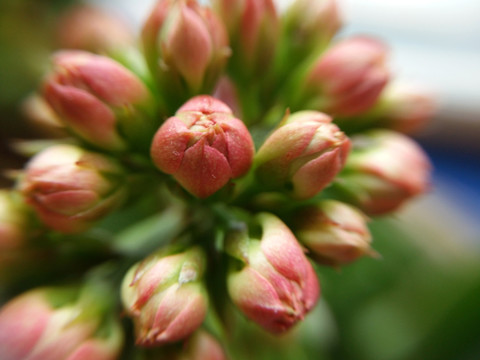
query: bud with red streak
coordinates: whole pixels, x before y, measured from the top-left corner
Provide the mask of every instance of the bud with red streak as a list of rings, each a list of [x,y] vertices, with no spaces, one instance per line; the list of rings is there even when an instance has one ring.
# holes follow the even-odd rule
[[[116,161],[104,155],[86,151],[80,148],[69,145],[57,145],[46,149],[31,159],[25,170],[25,174],[19,185],[21,191],[26,200],[35,210],[40,219],[49,227],[57,231],[65,233],[75,233],[84,231],[119,205],[124,197],[125,193],[125,172]]]
[[[300,199],[310,198],[317,194],[329,184],[343,167],[350,149],[350,142],[348,138],[336,125],[331,122],[331,118],[325,114],[313,111],[302,111],[292,114],[287,114],[279,126],[267,139],[258,151],[255,157],[256,174],[258,179],[267,186],[290,191],[293,196]]]
[[[126,312],[133,320],[136,332],[136,344],[142,346],[156,346],[184,339],[194,332],[202,323],[206,315],[208,304],[208,298],[202,280],[205,267],[205,255],[200,248],[195,247],[179,253],[165,249],[153,254],[130,269],[124,278],[121,295]]]
[[[229,33],[232,50],[232,63],[236,65],[231,68],[235,71],[238,71],[240,76],[245,75],[254,75],[265,71],[265,68],[269,66],[274,55],[279,36],[280,24],[277,12],[273,0],[215,0],[213,5],[224,21]]]
[[[142,32],[142,37],[145,54],[150,70],[154,73],[167,92],[190,96],[203,92],[207,92],[212,89],[223,69],[230,53],[227,34],[223,24],[209,8],[200,6],[196,0],[160,0],[155,6],[144,26]]]
[[[247,234],[241,233],[233,233],[227,240],[227,251],[239,261],[238,266],[233,265],[228,275],[228,290],[232,300],[246,316],[267,330],[273,333],[281,333],[286,331],[302,319],[315,305],[319,296],[319,284],[313,268],[304,254],[294,235],[282,221],[273,215],[263,213],[256,216],[256,220],[259,224],[262,232],[259,238],[249,238]]]
[[[353,150],[346,164],[344,172],[340,175],[339,183],[347,192],[347,199],[364,211],[368,214],[375,215],[385,214],[394,211],[411,198],[424,192],[429,189],[431,164],[426,154],[413,140],[406,136],[389,130],[372,130],[352,137]]]
[[[6,304],[0,311],[0,352],[3,360],[40,360],[63,359],[70,360],[83,359],[114,360],[119,356],[123,343],[123,335],[120,325],[112,318],[107,316],[101,303],[103,299],[97,298],[95,302],[88,302],[76,301],[76,291],[70,289],[48,288],[35,289],[16,297]],[[102,335],[97,334],[102,327]]]
[[[120,18],[93,6],[80,5],[71,8],[64,14],[61,17],[56,30],[57,40],[59,48],[84,50],[100,54],[115,52],[134,45],[135,39],[132,29],[130,29],[127,23]]]
[[[296,217],[296,234],[301,243],[305,245],[311,252],[308,254],[314,259],[321,264],[336,266],[344,265],[352,262],[365,255],[375,255],[370,246],[371,240],[371,236],[366,224],[367,218],[362,212],[351,206],[335,200],[324,200],[314,206],[305,209]]]
[[[168,119],[155,134],[151,148],[151,156],[156,166],[162,171],[173,176],[187,191],[200,198],[206,198],[220,189],[232,178],[237,178],[245,174],[250,168],[254,152],[254,147],[252,139],[248,130],[241,120],[234,117],[229,107],[220,101],[209,96],[198,96],[185,103],[177,112],[175,116]]]
[[[57,52],[53,59],[53,71],[48,75],[43,88],[43,94],[49,104],[68,128],[83,139],[99,148],[116,151],[125,150],[128,146],[129,141],[134,142],[138,146],[151,132],[153,126],[151,101],[151,96],[147,88],[136,75],[112,59],[82,51],[72,51]]]
[[[390,76],[386,63],[387,50],[384,44],[374,39],[365,37],[355,37],[339,42],[328,49],[316,60],[308,71],[300,92],[301,103],[303,108],[310,108],[330,113],[339,116],[351,116],[360,114],[368,110],[376,103]]]

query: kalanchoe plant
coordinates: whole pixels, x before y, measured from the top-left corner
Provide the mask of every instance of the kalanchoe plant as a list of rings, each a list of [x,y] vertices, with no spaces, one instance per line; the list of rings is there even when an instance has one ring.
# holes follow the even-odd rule
[[[78,49],[57,51],[39,93],[28,107],[28,116],[67,130],[47,142],[22,144],[33,156],[18,176],[16,188],[0,194],[0,279],[6,298],[35,287],[7,303],[0,313],[0,357],[10,360],[115,359],[221,360],[247,358],[239,346],[230,345],[245,338],[245,330],[258,325],[258,330],[275,334],[288,333],[313,311],[320,295],[319,274],[323,265],[340,267],[374,254],[367,215],[389,214],[410,199],[428,189],[430,163],[416,142],[394,130],[412,130],[431,115],[431,102],[414,91],[400,92],[388,84],[390,77],[384,43],[364,36],[331,41],[342,23],[336,0],[297,0],[282,15],[271,0],[214,0],[211,8],[193,0],[159,0],[146,20],[141,33],[140,59],[133,61],[128,48],[133,46],[114,20],[95,14],[93,21],[106,24],[100,37],[94,40],[88,27],[82,32],[70,32],[66,23],[59,27],[65,46]],[[12,288],[3,273],[14,264],[35,265],[44,253],[62,265],[61,276],[42,277]],[[91,286],[91,279],[102,273],[102,287]],[[118,323],[121,317],[126,337]],[[245,351],[251,357],[255,348]]]

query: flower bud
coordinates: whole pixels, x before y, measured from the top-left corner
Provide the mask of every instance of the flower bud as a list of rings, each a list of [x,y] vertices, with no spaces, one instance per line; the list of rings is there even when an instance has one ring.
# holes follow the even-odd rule
[[[221,188],[232,178],[236,178],[245,174],[250,168],[254,152],[254,145],[248,130],[242,121],[233,116],[230,108],[220,101],[208,96],[198,96],[185,103],[177,112],[175,116],[167,119],[157,132],[154,137],[151,149],[151,156],[156,166],[162,171],[173,176],[187,191],[200,198],[205,198],[211,195]]]
[[[431,94],[427,91],[417,86],[398,83],[387,88],[382,98],[382,106],[379,110],[380,124],[393,130],[405,133],[412,133],[419,130],[424,127],[433,116],[435,109],[434,101]]]
[[[389,80],[389,71],[386,66],[386,49],[385,45],[374,39],[363,37],[356,37],[345,40],[334,45],[319,57],[308,72],[301,93],[305,107],[323,111],[340,116],[348,116],[357,115],[368,110],[375,104],[381,92]]]
[[[282,221],[270,214],[263,213],[255,217],[261,228],[259,239],[242,237],[243,234],[233,234],[228,241],[229,253],[239,259],[243,265],[239,268],[233,266],[228,276],[228,291],[233,301],[247,317],[254,321],[270,332],[279,333],[286,331],[304,317],[315,305],[319,295],[319,287],[315,272],[302,250],[294,235]]]
[[[20,184],[20,189],[29,204],[32,205],[40,219],[49,227],[57,231],[68,233],[82,232],[92,225],[96,221],[108,214],[111,210],[119,205],[125,194],[124,181],[124,173],[120,166],[114,160],[100,154],[92,153],[71,145],[57,145],[46,149],[31,159],[26,168],[25,175]]]
[[[111,318],[107,318],[101,306],[95,302],[86,303],[74,300],[76,292],[71,289],[40,288],[25,293],[13,299],[0,310],[0,354],[2,354],[2,360],[17,360],[22,359],[37,360],[66,359],[71,360],[80,359],[115,360],[120,353],[123,340],[122,332],[119,324]]]
[[[297,198],[304,199],[312,197],[326,187],[343,167],[345,163],[350,147],[350,141],[346,136],[335,124],[331,123],[331,118],[323,113],[312,111],[303,111],[286,115],[280,126],[269,136],[256,155],[255,160],[257,178],[266,185],[285,190],[291,190],[292,195]]]
[[[227,359],[221,345],[219,343],[212,335],[203,330],[197,330],[186,342],[182,354],[179,360],[225,360]]]
[[[152,125],[147,114],[152,109],[148,109],[151,98],[148,90],[138,77],[118,63],[109,58],[80,51],[64,51],[56,54],[53,59],[54,67],[53,72],[47,77],[43,90],[44,95],[47,101],[61,119],[72,131],[83,139],[100,148],[114,151],[123,150],[127,147],[127,140],[138,143],[145,138],[150,139]]]
[[[215,0],[213,4],[220,16],[223,20],[228,30],[232,47],[232,61],[235,66],[232,67],[233,71],[239,71],[239,76],[245,75],[255,75],[264,71],[270,64],[274,55],[279,33],[279,19],[273,0]]]
[[[298,215],[296,223],[296,234],[301,243],[307,246],[311,251],[310,256],[318,262],[322,264],[334,266],[344,265],[352,262],[362,256],[374,254],[370,247],[371,236],[366,223],[367,218],[362,212],[350,206],[335,200],[324,200],[315,206],[307,208]]]
[[[239,94],[237,89],[234,83],[227,76],[223,76],[218,82],[215,89],[213,96],[217,99],[225,103],[232,111],[235,117],[242,118],[242,111],[240,103]]]
[[[109,53],[134,45],[134,37],[133,32],[126,23],[119,18],[96,7],[84,5],[79,5],[71,8],[64,14],[61,17],[56,31],[58,46],[63,49],[73,49],[84,50],[100,54]]]
[[[224,66],[229,55],[228,38],[223,24],[209,8],[200,6],[196,0],[159,0],[143,27],[142,37],[146,58],[151,71],[155,74],[167,93],[175,92],[185,97],[204,92],[208,92],[212,89]],[[186,89],[183,88],[186,83]]]
[[[401,134],[386,130],[371,130],[371,131],[357,135],[352,138],[353,150],[341,175],[340,183],[348,192],[352,202],[368,214],[378,215],[387,213],[395,210],[407,200],[427,190],[429,186],[430,172],[431,166],[428,158],[421,148],[411,139]]]
[[[143,261],[133,266],[128,272],[123,280],[121,297],[127,314],[133,318],[136,332],[136,344],[143,346],[155,346],[184,339],[199,327],[203,321],[208,307],[208,299],[205,288],[201,281],[205,267],[205,256],[200,248],[191,248],[181,253],[176,253],[169,250],[160,251],[151,255]]]
[[[226,360],[227,358],[222,347],[214,337],[202,329],[196,331],[181,344],[174,344],[155,347],[143,350],[143,355],[142,360],[159,360],[163,359],[168,360]]]
[[[304,57],[319,47],[324,48],[340,28],[342,22],[336,0],[295,0],[287,11],[283,23],[285,35],[290,42],[291,50],[300,52]]]

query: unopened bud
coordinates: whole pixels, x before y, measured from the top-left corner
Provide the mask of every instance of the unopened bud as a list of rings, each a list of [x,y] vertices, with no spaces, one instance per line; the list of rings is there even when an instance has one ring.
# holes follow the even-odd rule
[[[56,33],[59,48],[66,49],[71,49],[84,50],[100,54],[109,53],[134,45],[134,37],[133,32],[126,23],[122,19],[93,6],[80,5],[70,8],[67,12],[61,16]]]
[[[285,35],[291,44],[292,51],[300,51],[303,56],[307,55],[318,47],[323,48],[334,36],[341,26],[342,22],[336,0],[296,0],[287,10],[283,23]]]
[[[123,341],[123,335],[119,324],[111,318],[107,318],[100,305],[95,302],[84,303],[76,300],[77,292],[72,289],[48,288],[42,288],[32,290],[13,299],[0,310],[0,352],[3,360],[33,359],[37,360],[64,359],[81,359],[88,358],[102,360],[113,360],[119,356]]]
[[[192,248],[180,253],[170,253],[166,250],[155,253],[131,268],[125,276],[122,286],[122,300],[127,314],[132,317],[135,327],[137,344],[143,346],[155,346],[184,339],[199,327],[203,321],[207,311],[208,299],[202,280],[205,267],[205,256],[200,248]]]
[[[410,138],[402,134],[387,130],[373,130],[352,137],[353,150],[340,177],[339,183],[347,189],[352,202],[368,214],[378,215],[387,213],[395,210],[409,199],[426,191],[429,187],[431,165],[428,158],[422,149]]]
[[[147,349],[143,349],[143,355],[142,360],[222,360],[226,360],[227,358],[222,347],[215,338],[203,329],[199,329],[190,336],[180,343],[176,343],[167,345],[152,347]]]
[[[239,268],[233,266],[228,276],[228,291],[233,301],[247,317],[254,321],[270,332],[279,333],[286,331],[302,319],[315,305],[319,295],[319,285],[314,270],[302,250],[294,235],[282,221],[270,214],[263,213],[256,216],[262,232],[258,238],[251,238],[239,237],[235,233],[228,241],[229,253],[238,258],[243,265]],[[238,251],[231,249],[237,247]]]
[[[234,82],[232,82],[227,76],[223,76],[218,82],[215,89],[213,97],[225,103],[232,111],[235,117],[242,118],[242,111],[239,98],[238,90],[235,86]]]
[[[69,145],[57,145],[46,149],[31,159],[26,168],[24,177],[20,184],[20,189],[29,204],[33,206],[37,214],[46,225],[55,230],[66,233],[72,233],[84,231],[92,225],[97,220],[107,215],[111,210],[119,205],[125,194],[123,169],[113,159],[96,153],[88,152],[80,148]]]
[[[380,119],[380,125],[390,128],[390,129],[404,133],[412,133],[419,130],[425,126],[433,116],[435,109],[433,97],[428,91],[417,86],[398,83],[387,88],[382,98],[381,108],[378,110]]]
[[[224,22],[228,30],[232,47],[232,61],[235,66],[231,70],[237,71],[239,76],[246,75],[255,75],[260,72],[264,72],[266,67],[270,65],[275,52],[276,45],[278,41],[280,23],[273,0],[214,0],[214,6]]]
[[[338,43],[334,45],[318,58],[309,71],[304,82],[301,94],[302,102],[306,107],[323,111],[340,116],[348,116],[357,115],[368,110],[377,102],[378,98],[388,81],[390,76],[386,64],[386,49],[385,45],[374,39],[363,37],[355,37]]]
[[[226,360],[227,358],[222,347],[219,343],[217,339],[207,332],[203,330],[198,330],[186,341],[185,346],[183,350],[182,355],[179,360]]]
[[[223,24],[209,8],[200,6],[196,0],[160,0],[155,6],[144,26],[142,33],[142,38],[147,61],[152,72],[156,74],[167,95],[173,92],[183,98],[200,93],[211,91],[223,68],[229,55],[228,38]],[[186,90],[182,87],[186,84]]]
[[[54,67],[53,71],[47,78],[43,90],[45,98],[66,126],[83,139],[103,149],[119,151],[126,148],[129,140],[140,142],[145,135],[148,140],[152,134],[145,134],[147,128],[151,131],[152,125],[148,126],[152,119],[148,119],[150,98],[149,91],[139,78],[120,64],[109,58],[81,51],[64,51],[56,54],[53,59]]]
[[[151,155],[154,163],[162,171],[173,176],[187,191],[200,198],[206,198],[220,189],[232,178],[236,178],[245,174],[250,168],[254,152],[254,147],[252,139],[248,130],[241,120],[234,117],[229,107],[220,101],[208,96],[198,96],[185,103],[177,112],[175,116],[168,119],[160,128],[155,135],[151,149]]]
[[[288,113],[280,125],[267,139],[255,156],[256,174],[260,181],[269,186],[284,190],[290,191],[294,197],[304,199],[314,196],[327,186],[344,166],[350,147],[350,142],[347,136],[332,122],[330,117],[322,113],[313,111],[302,111],[289,115]]]
[[[310,256],[318,262],[322,264],[334,266],[344,265],[352,262],[365,255],[372,255],[375,253],[370,249],[371,236],[366,223],[367,218],[362,212],[350,206],[335,200],[324,200],[317,205],[306,209],[298,214],[296,224],[296,234],[301,242],[311,250]]]

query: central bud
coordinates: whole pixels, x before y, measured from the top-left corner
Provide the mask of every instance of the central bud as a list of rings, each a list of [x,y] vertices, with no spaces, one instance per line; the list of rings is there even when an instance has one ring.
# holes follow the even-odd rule
[[[236,178],[245,174],[250,168],[254,152],[253,142],[248,130],[241,120],[234,117],[229,107],[220,101],[208,96],[199,96],[192,99],[180,108],[174,116],[166,120],[154,137],[151,149],[151,155],[155,164],[160,170],[173,176],[187,191],[200,198],[206,198],[220,189],[232,178]]]

